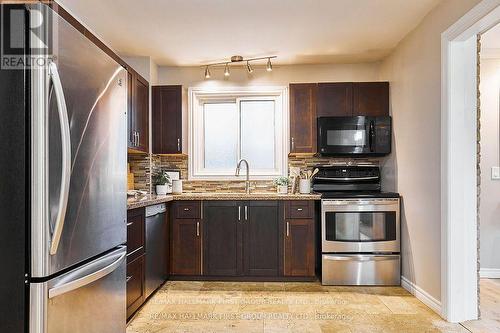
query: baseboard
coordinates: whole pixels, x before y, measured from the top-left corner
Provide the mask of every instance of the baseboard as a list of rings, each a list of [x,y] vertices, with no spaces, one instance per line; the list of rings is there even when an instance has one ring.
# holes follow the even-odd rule
[[[487,278],[500,279],[500,269],[496,268],[481,268],[480,271],[480,277],[483,278]]]
[[[421,288],[413,283],[403,276],[401,276],[401,286],[412,294],[418,299],[438,314],[441,315],[441,302],[437,300]]]

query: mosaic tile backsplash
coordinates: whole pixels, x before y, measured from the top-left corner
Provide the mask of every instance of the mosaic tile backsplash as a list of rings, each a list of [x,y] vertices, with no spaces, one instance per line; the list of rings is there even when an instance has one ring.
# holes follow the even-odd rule
[[[225,180],[217,181],[188,181],[188,155],[129,155],[128,161],[130,165],[131,171],[134,175],[134,185],[136,189],[146,190],[154,194],[154,187],[151,182],[151,175],[161,169],[170,170],[179,170],[183,180],[183,192],[188,193],[211,192],[226,192],[245,193],[245,182],[243,176],[241,180],[229,181]],[[338,158],[327,158],[309,154],[303,154],[299,155],[289,155],[288,162],[289,167],[298,167],[302,169],[310,169],[318,165],[355,163],[366,163],[377,164],[380,162],[376,159],[360,159]],[[263,180],[261,181],[251,181],[251,190],[257,192],[275,192],[276,188],[272,180]]]

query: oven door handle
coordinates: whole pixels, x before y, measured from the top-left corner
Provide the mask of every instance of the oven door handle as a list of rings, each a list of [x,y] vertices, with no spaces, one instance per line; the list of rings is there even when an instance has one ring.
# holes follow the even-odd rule
[[[393,260],[399,258],[399,255],[395,255],[390,254],[386,255],[353,255],[347,256],[327,255],[323,255],[323,258],[327,260],[348,261],[360,261],[364,262],[371,261],[382,261]]]

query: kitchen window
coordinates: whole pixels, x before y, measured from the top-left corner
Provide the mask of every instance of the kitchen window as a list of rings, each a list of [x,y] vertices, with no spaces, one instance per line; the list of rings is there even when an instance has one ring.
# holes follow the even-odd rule
[[[239,159],[244,158],[249,162],[251,179],[270,179],[284,174],[286,169],[286,158],[287,154],[284,136],[286,132],[284,128],[285,121],[283,100],[287,89],[271,89],[231,91],[224,90],[207,92],[190,89],[190,130],[189,179],[202,179],[223,180],[240,179],[235,176],[236,165]]]

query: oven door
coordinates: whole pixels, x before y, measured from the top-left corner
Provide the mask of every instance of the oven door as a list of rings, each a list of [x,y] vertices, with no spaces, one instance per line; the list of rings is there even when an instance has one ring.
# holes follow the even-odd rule
[[[322,200],[322,253],[400,253],[400,202],[398,198],[388,198],[386,199],[346,199]]]
[[[375,123],[373,119],[362,116],[354,117],[322,117],[318,118],[318,149],[321,155],[366,155],[375,152],[374,147]]]

